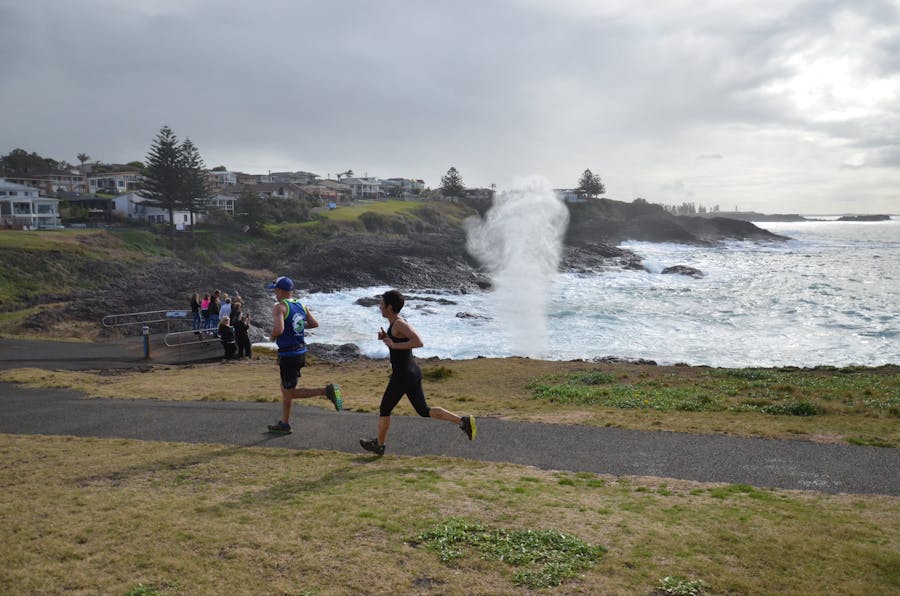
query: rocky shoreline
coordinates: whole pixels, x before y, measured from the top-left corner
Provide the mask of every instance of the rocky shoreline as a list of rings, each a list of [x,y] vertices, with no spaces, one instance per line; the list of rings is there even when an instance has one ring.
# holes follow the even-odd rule
[[[253,339],[261,340],[270,321],[271,296],[264,286],[274,275],[289,275],[304,292],[328,292],[369,286],[392,286],[407,292],[463,294],[488,290],[493,282],[466,247],[465,227],[439,215],[432,207],[429,222],[400,234],[387,229],[362,231],[356,227],[343,227],[296,237],[281,246],[274,237],[262,249],[239,254],[218,255],[217,262],[209,262],[209,257],[196,258],[189,249],[180,257],[153,257],[136,261],[92,256],[90,245],[79,259],[67,255],[67,273],[84,279],[73,292],[51,289],[28,297],[22,305],[0,305],[7,309],[54,304],[28,316],[23,324],[25,333],[51,333],[75,322],[97,324],[105,315],[172,309],[187,309],[192,292],[206,293],[218,289],[233,295],[239,292],[255,324]],[[604,199],[588,204],[570,206],[572,218],[565,239],[559,267],[562,271],[590,274],[613,270],[643,270],[641,256],[615,245],[627,240],[711,244],[727,240],[778,241],[786,239],[747,222],[720,218],[678,217],[669,215],[658,206],[638,202],[624,203]],[[32,263],[35,269],[55,269],[59,264],[55,253],[30,253],[26,250],[9,249],[2,255],[6,262]],[[700,277],[704,273],[675,263],[665,272]],[[86,236],[85,243],[105,242],[115,247],[117,240]],[[99,336],[120,332],[102,329]]]

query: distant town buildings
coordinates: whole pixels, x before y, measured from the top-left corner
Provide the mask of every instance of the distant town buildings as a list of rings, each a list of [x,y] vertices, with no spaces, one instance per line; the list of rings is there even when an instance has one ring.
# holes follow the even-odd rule
[[[140,195],[142,176],[137,162],[125,165],[95,163],[53,171],[0,178],[0,224],[38,228],[60,226],[60,214],[77,221],[110,223],[116,218],[154,223],[168,223],[168,211],[149,206],[146,199]],[[206,171],[212,195],[205,200],[205,207],[211,216],[235,217],[240,198],[249,194],[258,199],[302,200],[313,206],[325,206],[332,208],[355,201],[390,199],[410,200],[428,198],[438,192],[429,190],[422,179],[399,177],[384,178],[354,176],[351,170],[322,178],[319,174],[303,171],[251,174],[218,168]],[[464,196],[471,199],[490,200],[495,192],[492,188],[466,188]],[[555,189],[557,196],[567,202],[583,202],[587,198],[576,189]],[[178,211],[174,214],[176,226],[191,225],[191,213]],[[194,212],[193,222],[206,220],[206,214]]]

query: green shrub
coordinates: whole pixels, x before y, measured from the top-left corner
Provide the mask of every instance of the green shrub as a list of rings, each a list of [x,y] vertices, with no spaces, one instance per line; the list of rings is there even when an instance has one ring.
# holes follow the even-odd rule
[[[452,369],[442,366],[425,369],[422,371],[423,378],[433,381],[438,381],[453,376],[454,372]]]

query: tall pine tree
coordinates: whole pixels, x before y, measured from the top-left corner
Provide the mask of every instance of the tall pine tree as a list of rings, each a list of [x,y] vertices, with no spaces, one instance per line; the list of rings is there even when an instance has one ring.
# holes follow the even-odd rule
[[[174,235],[175,226],[174,219],[174,212],[180,205],[183,195],[183,163],[182,152],[175,135],[168,126],[163,126],[154,141],[147,156],[143,182],[141,186],[141,195],[146,198],[148,205],[166,210],[169,214],[170,231]]]
[[[455,167],[451,167],[448,171],[446,175],[441,178],[441,182],[440,191],[443,196],[448,197],[462,197],[465,193],[465,188],[461,176],[458,172]]]
[[[182,184],[179,203],[181,207],[190,213],[191,232],[193,232],[195,221],[194,214],[205,211],[207,202],[212,194],[204,163],[197,148],[188,137],[180,146],[182,176]]]
[[[605,187],[602,182],[600,177],[592,173],[590,169],[586,169],[582,175],[579,181],[578,191],[592,198],[598,195],[605,193]]]

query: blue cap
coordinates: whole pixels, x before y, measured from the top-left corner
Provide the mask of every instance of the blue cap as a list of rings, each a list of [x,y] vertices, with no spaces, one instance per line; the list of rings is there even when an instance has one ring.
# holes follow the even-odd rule
[[[267,285],[267,289],[279,289],[287,291],[292,291],[294,287],[293,281],[288,277],[283,276],[279,277],[273,282]]]

